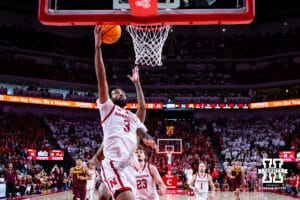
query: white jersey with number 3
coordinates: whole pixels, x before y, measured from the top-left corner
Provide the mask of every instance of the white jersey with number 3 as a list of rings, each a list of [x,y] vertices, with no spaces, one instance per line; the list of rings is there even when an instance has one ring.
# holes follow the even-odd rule
[[[199,174],[201,173],[197,173],[196,175],[195,186],[196,190],[197,188],[196,196],[196,200],[207,200],[208,196],[209,187],[208,184],[208,175],[209,174],[205,173],[202,175]]]
[[[136,194],[137,200],[159,200],[159,196],[157,192],[156,185],[155,181],[150,172],[150,164],[146,162],[142,170],[135,169],[134,175],[136,179],[137,192]]]
[[[100,112],[101,120],[101,124],[103,129],[104,135],[103,141],[104,153],[105,158],[110,160],[122,162],[130,162],[134,154],[137,145],[137,141],[136,130],[139,128],[143,128],[147,130],[145,126],[141,123],[137,116],[128,110],[122,108],[116,105],[109,99],[103,104],[100,103],[98,98],[97,103]]]

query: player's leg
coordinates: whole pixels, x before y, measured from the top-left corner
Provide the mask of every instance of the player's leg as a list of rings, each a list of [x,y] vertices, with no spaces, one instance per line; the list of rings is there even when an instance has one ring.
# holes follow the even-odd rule
[[[78,188],[73,188],[73,200],[80,200],[80,189]]]
[[[107,160],[103,160],[101,163],[101,176],[105,183],[105,185],[110,192],[113,197],[118,200],[132,200],[136,199],[132,191],[132,185],[128,182],[128,178],[124,167],[120,167],[121,163],[114,161]]]
[[[135,197],[133,193],[131,193],[133,192],[128,190],[126,191],[122,191],[122,192],[115,195],[115,199],[118,200],[135,200]]]
[[[105,182],[102,182],[99,187],[98,192],[97,190],[98,194],[98,199],[101,200],[110,200],[111,198],[111,194],[104,183]]]
[[[85,187],[81,189],[80,192],[80,200],[86,200],[86,195],[87,191]]]
[[[126,167],[125,166],[124,172],[125,172],[127,184],[130,186],[130,190],[119,192],[121,193],[117,193],[117,196],[115,195],[116,200],[127,200],[135,199],[136,189],[136,179],[134,175],[134,168],[130,166]]]
[[[238,188],[237,187],[234,193],[235,195],[235,199],[238,200],[239,200],[240,189]]]

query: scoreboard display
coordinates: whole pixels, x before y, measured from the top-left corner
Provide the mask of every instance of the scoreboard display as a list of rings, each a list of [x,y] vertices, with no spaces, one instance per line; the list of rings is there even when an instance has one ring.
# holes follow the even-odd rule
[[[282,158],[284,162],[296,162],[300,161],[300,152],[297,152],[297,155],[296,152],[293,150],[289,150],[291,151],[279,151],[279,157],[281,160]]]
[[[32,149],[28,149],[27,154],[27,159],[30,160],[46,160],[53,161],[64,160],[64,150],[42,150]]]

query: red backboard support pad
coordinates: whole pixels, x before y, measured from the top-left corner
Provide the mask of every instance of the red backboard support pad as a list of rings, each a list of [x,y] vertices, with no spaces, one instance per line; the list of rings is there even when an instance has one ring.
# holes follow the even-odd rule
[[[255,16],[255,0],[246,0],[246,9],[242,9],[238,12],[231,12],[230,9],[222,9],[219,11],[207,9],[206,11],[197,13],[197,11],[193,12],[179,9],[171,10],[160,10],[157,16],[149,17],[135,17],[131,15],[129,11],[114,10],[104,11],[90,10],[85,13],[81,12],[65,11],[57,11],[49,9],[49,0],[39,0],[39,7],[38,18],[44,25],[61,26],[77,26],[107,24],[125,25],[132,24],[149,24],[147,25],[156,24],[185,25],[214,25],[221,24],[225,25],[244,24],[248,24],[252,22]]]

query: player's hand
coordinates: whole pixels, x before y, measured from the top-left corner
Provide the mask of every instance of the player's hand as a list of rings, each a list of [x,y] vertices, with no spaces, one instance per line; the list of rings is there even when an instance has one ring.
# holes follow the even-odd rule
[[[200,190],[198,188],[194,188],[194,192],[196,193],[200,193]]]
[[[134,83],[138,83],[140,81],[139,76],[139,69],[136,65],[132,70],[132,75],[131,76],[129,75],[126,76]]]
[[[101,46],[102,42],[101,36],[102,32],[102,27],[100,25],[96,25],[98,26],[95,26],[94,31],[95,45],[95,47],[99,48]]]
[[[160,190],[163,195],[166,191],[167,190],[165,185],[161,185],[163,186],[160,186]]]
[[[145,139],[142,139],[144,144],[147,146],[152,147],[150,148],[155,149],[156,145],[155,141],[151,139],[149,139],[143,138]]]
[[[214,192],[209,195],[209,199],[212,200],[215,198],[215,193]]]
[[[97,165],[99,162],[99,160],[95,157],[94,157],[88,161],[88,165]]]

